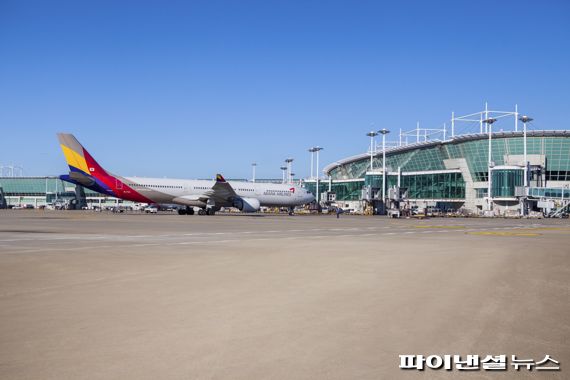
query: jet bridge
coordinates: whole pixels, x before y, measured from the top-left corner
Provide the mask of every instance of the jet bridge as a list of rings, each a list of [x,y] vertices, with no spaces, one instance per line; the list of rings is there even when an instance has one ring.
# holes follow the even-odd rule
[[[536,207],[542,211],[545,216],[550,217],[563,217],[570,212],[570,189],[568,185],[561,187],[531,187],[527,189],[527,197],[528,201],[536,203]]]

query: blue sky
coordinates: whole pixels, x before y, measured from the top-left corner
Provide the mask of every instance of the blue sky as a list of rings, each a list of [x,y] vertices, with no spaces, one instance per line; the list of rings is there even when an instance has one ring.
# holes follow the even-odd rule
[[[213,177],[218,171],[231,178],[250,177],[252,161],[258,162],[258,177],[279,178],[283,158],[294,156],[294,171],[301,176],[308,175],[310,156],[306,149],[314,145],[323,146],[321,165],[367,150],[369,128],[413,129],[418,120],[425,126],[437,126],[448,120],[452,110],[459,114],[478,112],[487,100],[493,109],[513,109],[516,102],[520,111],[534,116],[536,129],[570,129],[567,113],[570,105],[570,1],[113,1],[4,1],[0,1],[0,163],[22,163],[26,175],[63,174],[67,169],[55,137],[57,131],[73,132],[105,169],[124,175],[194,178]]]

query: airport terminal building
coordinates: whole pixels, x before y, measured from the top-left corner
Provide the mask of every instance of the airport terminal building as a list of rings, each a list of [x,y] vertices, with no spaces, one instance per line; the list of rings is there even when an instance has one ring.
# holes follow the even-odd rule
[[[0,208],[13,207],[22,207],[39,208],[49,205],[55,205],[62,208],[78,209],[89,207],[109,208],[122,206],[129,207],[134,207],[133,202],[125,201],[112,197],[97,193],[91,190],[66,182],[55,176],[36,176],[32,177],[0,177]]]
[[[556,217],[570,210],[570,130],[538,130],[517,112],[485,111],[458,117],[452,115],[450,128],[416,128],[410,131],[370,132],[370,148],[367,152],[330,163],[323,170],[325,177],[302,180],[306,188],[317,196],[321,206],[333,205],[358,212],[382,214],[389,212],[406,212],[415,209],[434,209],[444,211],[457,211],[465,214],[495,216],[516,216],[539,212]],[[135,204],[94,192],[64,181],[57,177],[0,177],[0,208],[14,205],[40,207],[49,204],[65,203],[68,208],[106,208],[115,207],[136,208]],[[385,138],[397,135],[397,141],[386,141],[382,144],[377,144],[378,137]],[[282,182],[278,180],[265,180],[271,182]]]
[[[328,165],[323,170],[328,180],[319,180],[319,192],[321,201],[334,201],[342,207],[359,210],[371,205],[377,213],[388,209],[424,208],[432,207],[444,210],[461,210],[473,214],[494,216],[521,215],[534,211],[552,213],[568,207],[570,196],[570,130],[527,130],[527,124],[520,122],[518,112],[485,111],[452,119],[452,129],[422,129],[418,127],[410,132],[400,132],[399,141],[383,148],[372,144],[369,152],[339,160]],[[500,118],[514,117],[511,130],[506,130],[504,121],[498,132],[494,132],[493,123]],[[475,133],[456,134],[454,130],[462,122],[470,122]],[[316,180],[309,180],[306,185],[315,192]],[[413,143],[406,142],[412,136]],[[383,190],[384,177],[387,182]]]

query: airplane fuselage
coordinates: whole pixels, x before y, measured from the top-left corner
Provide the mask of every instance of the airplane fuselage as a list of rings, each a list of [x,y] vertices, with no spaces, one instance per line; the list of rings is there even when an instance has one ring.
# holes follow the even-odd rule
[[[195,180],[137,177],[124,177],[125,183],[139,194],[155,203],[174,203],[202,207],[207,203],[200,200],[203,196],[211,194],[215,180]],[[292,207],[311,202],[315,197],[304,188],[290,184],[262,183],[257,183],[241,181],[228,181],[238,196],[242,198],[254,198],[260,201],[261,206],[272,207]],[[122,191],[121,198],[137,201],[139,196],[129,197],[129,192]],[[229,202],[225,202],[218,200],[216,206],[225,207],[233,205]]]

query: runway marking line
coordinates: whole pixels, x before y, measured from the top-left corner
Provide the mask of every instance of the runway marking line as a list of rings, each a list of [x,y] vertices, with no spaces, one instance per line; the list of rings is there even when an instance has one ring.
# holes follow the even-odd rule
[[[436,225],[417,225],[413,227],[415,228],[419,228],[434,229],[463,229],[466,227],[464,226],[454,226]]]
[[[541,236],[541,234],[537,233],[524,232],[512,231],[477,231],[475,232],[467,232],[466,234],[472,235],[493,236],[507,236],[528,237],[532,237]]]
[[[570,233],[570,227],[529,227],[525,228],[523,227],[519,227],[518,230],[521,231],[569,231]]]

